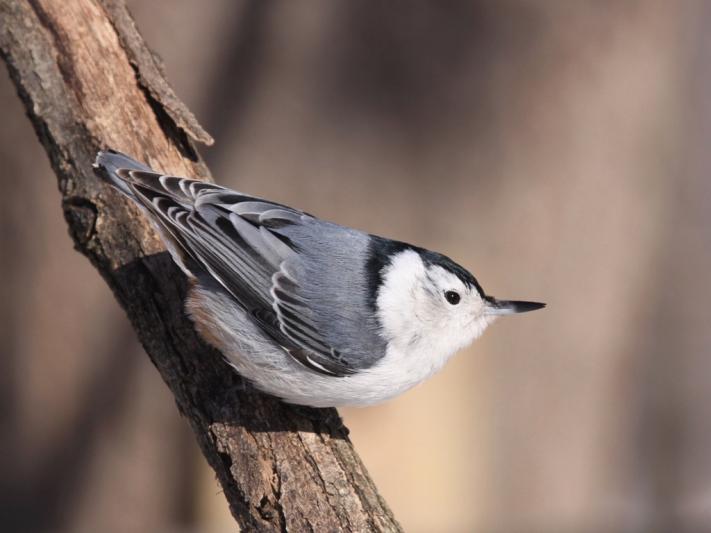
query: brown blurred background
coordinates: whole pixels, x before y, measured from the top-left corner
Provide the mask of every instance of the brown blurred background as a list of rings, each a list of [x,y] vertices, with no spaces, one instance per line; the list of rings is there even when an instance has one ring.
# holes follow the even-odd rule
[[[439,250],[468,266],[493,295],[548,301],[547,310],[501,321],[432,380],[390,403],[374,408],[342,411],[357,446],[381,490],[408,532],[711,532],[711,325],[708,312],[711,292],[711,3],[700,1],[457,2],[134,0],[128,2],[148,43],[164,58],[171,83],[218,142],[203,151],[219,183],[299,207],[334,221]],[[219,488],[171,398],[104,283],[85,258],[73,251],[61,214],[54,176],[3,68],[0,78],[0,280],[0,530],[11,532],[235,531]]]

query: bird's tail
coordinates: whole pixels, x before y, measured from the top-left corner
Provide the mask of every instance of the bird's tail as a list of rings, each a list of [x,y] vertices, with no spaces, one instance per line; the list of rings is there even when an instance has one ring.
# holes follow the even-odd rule
[[[135,195],[129,186],[124,173],[118,170],[128,171],[135,170],[150,172],[154,172],[151,168],[118,151],[108,149],[99,151],[93,166],[95,174],[102,179],[103,179],[129,197],[135,200]]]
[[[186,210],[185,206],[179,203],[174,191],[166,189],[160,181],[161,175],[145,165],[120,152],[109,149],[98,153],[93,167],[95,174],[134,201],[148,217],[160,234],[162,239],[175,261],[188,276],[193,277],[200,269],[192,258],[184,245],[177,228],[171,219],[169,208]],[[182,194],[181,198],[185,200],[185,192],[178,185],[175,189]],[[180,182],[182,178],[172,178]],[[157,198],[161,202],[153,202]]]

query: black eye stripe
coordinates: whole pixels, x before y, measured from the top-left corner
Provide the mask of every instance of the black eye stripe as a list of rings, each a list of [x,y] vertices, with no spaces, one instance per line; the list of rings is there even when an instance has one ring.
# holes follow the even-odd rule
[[[451,290],[449,290],[445,292],[445,297],[448,303],[452,305],[456,305],[460,302],[461,298],[460,294],[458,292]]]

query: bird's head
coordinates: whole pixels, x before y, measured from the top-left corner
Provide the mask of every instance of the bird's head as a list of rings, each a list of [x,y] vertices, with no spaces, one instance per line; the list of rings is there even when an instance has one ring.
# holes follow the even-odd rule
[[[400,350],[429,349],[440,356],[447,357],[474,341],[499,316],[524,312],[542,308],[545,304],[532,302],[499,300],[485,294],[478,282],[467,270],[442,255],[416,248],[407,248],[394,253],[381,274],[381,284],[377,298],[377,310],[384,333],[389,343],[396,345]]]

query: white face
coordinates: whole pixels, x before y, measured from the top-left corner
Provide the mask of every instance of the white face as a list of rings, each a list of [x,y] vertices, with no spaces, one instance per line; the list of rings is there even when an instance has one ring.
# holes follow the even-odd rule
[[[441,357],[448,357],[480,336],[495,317],[486,313],[486,303],[479,294],[475,287],[468,287],[454,274],[437,265],[426,265],[418,253],[412,250],[406,250],[396,255],[383,274],[383,284],[378,294],[377,305],[384,332],[389,342],[401,350],[429,349]]]

